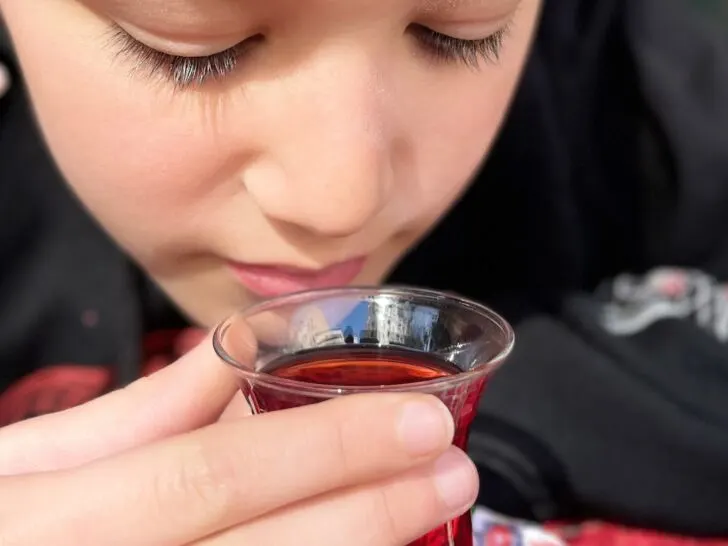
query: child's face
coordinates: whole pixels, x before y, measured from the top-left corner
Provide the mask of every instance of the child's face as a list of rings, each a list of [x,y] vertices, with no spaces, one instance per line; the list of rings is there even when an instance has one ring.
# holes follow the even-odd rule
[[[452,205],[487,152],[514,89],[537,17],[538,0],[139,0],[47,0],[43,2],[0,0],[0,7],[11,30],[43,130],[65,177],[94,215],[191,317],[208,326],[238,307],[291,284],[277,272],[243,270],[244,283],[231,263],[317,268],[365,256],[361,271],[357,263],[335,269],[331,282],[377,283],[396,262]],[[171,59],[157,51],[179,56],[214,56],[207,59]],[[430,31],[468,41],[493,36],[489,41],[469,44]]]

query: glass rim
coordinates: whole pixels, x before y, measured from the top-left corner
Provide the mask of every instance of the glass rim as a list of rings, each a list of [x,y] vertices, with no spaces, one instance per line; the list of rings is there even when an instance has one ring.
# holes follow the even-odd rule
[[[511,353],[515,342],[515,332],[506,319],[485,305],[459,295],[435,290],[398,285],[375,286],[352,286],[306,290],[273,297],[239,310],[226,318],[215,327],[212,340],[214,351],[221,360],[232,367],[248,381],[278,390],[296,394],[325,397],[378,392],[432,392],[470,381],[490,373],[500,365]],[[233,321],[250,317],[285,306],[336,297],[361,297],[370,296],[413,297],[425,302],[429,301],[435,304],[452,303],[476,314],[492,323],[502,331],[504,338],[503,348],[495,355],[475,368],[453,375],[409,383],[379,386],[366,386],[319,384],[279,377],[245,367],[225,349],[224,336]]]

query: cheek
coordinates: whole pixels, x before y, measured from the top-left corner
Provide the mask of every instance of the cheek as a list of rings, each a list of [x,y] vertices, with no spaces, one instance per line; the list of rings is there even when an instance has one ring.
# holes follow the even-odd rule
[[[417,190],[410,192],[424,200],[424,208],[440,213],[449,207],[463,190],[486,157],[505,115],[518,75],[517,69],[511,73],[504,67],[488,69],[468,84],[445,90],[429,101],[426,109],[420,109],[427,115],[421,116],[413,124],[416,142],[417,166]]]
[[[519,15],[505,43],[501,58],[496,64],[484,65],[477,71],[464,71],[460,69],[450,77],[434,79],[409,90],[409,99],[401,101],[412,121],[414,139],[418,139],[417,152],[420,159],[418,180],[422,182],[418,188],[432,210],[444,211],[457,198],[487,155],[507,112],[525,62],[538,12],[539,2],[524,0]]]
[[[230,156],[212,135],[214,128],[197,97],[172,97],[173,93],[161,84],[151,84],[129,75],[130,65],[114,57],[114,49],[105,47],[107,26],[87,12],[70,8],[63,2],[49,2],[48,11],[27,13],[10,9],[17,47],[41,125],[56,161],[74,190],[98,219],[127,247],[136,247],[140,238],[150,238],[161,245],[173,234],[181,218],[193,217],[212,181],[227,174]],[[59,37],[57,26],[79,29],[76,33]]]

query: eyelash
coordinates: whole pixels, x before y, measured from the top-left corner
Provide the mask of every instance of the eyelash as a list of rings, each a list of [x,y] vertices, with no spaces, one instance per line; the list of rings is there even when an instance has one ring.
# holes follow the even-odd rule
[[[190,57],[171,55],[152,48],[137,40],[120,27],[114,26],[111,39],[117,50],[117,55],[133,60],[135,70],[142,69],[149,76],[161,75],[176,87],[181,89],[202,85],[210,81],[218,81],[223,79],[235,70],[241,57],[250,47],[264,39],[262,35],[254,36],[228,49],[208,56]],[[420,25],[412,25],[410,30],[423,47],[438,61],[451,62],[458,62],[472,68],[477,68],[481,60],[491,64],[499,61],[502,47],[509,28],[505,27],[484,39],[472,40],[465,40],[446,35]]]
[[[149,77],[160,75],[171,82],[176,88],[184,88],[203,85],[211,80],[220,80],[234,71],[242,54],[255,42],[259,41],[257,36],[248,39],[232,47],[209,56],[189,57],[168,54],[149,47],[133,37],[120,27],[116,26],[112,31],[111,41],[117,51],[116,56],[132,60],[134,64],[134,71],[143,70]]]
[[[471,68],[478,68],[480,60],[489,63],[497,63],[500,59],[501,50],[509,29],[508,25],[486,38],[474,40],[464,40],[440,33],[424,26],[414,25],[411,29],[424,47],[439,61],[454,61],[462,63]]]

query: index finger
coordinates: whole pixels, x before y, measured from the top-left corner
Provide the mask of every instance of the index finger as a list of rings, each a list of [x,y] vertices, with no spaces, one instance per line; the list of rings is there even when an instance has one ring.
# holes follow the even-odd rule
[[[210,340],[206,340],[176,362],[149,377],[141,379],[122,389],[113,392],[81,406],[66,411],[48,415],[0,428],[0,476],[62,469],[80,465],[146,443],[204,426],[216,420],[236,392],[238,383],[232,371],[215,356]]]
[[[83,513],[85,520],[95,522],[84,533],[85,544],[173,544],[188,543],[284,506],[337,489],[382,479],[433,459],[446,450],[452,441],[454,425],[448,409],[434,397],[410,394],[375,394],[346,397],[310,406],[261,415],[233,423],[223,423],[122,456],[98,462],[80,472],[69,474],[62,481],[61,490],[72,488],[85,491],[83,495],[65,495],[69,503],[77,503],[74,512]],[[55,495],[47,489],[40,494],[44,498]]]

